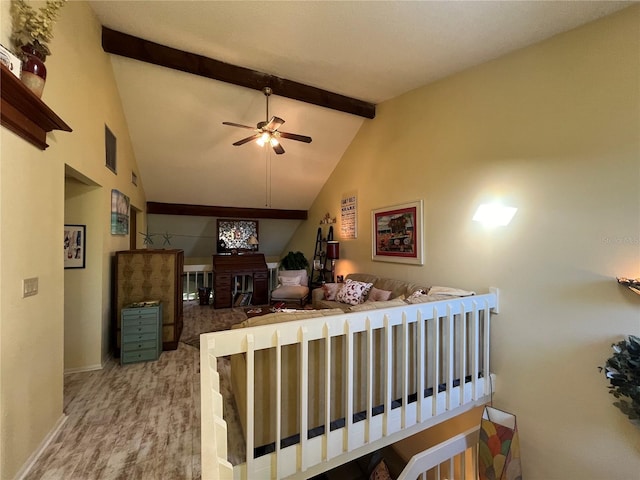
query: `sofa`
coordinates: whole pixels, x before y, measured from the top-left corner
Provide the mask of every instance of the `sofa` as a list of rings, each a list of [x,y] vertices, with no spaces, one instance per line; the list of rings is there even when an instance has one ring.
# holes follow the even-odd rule
[[[371,283],[372,287],[365,294],[363,299],[357,304],[347,303],[334,299],[332,294],[338,294],[343,285],[342,283],[326,284],[312,291],[312,304],[315,309],[324,309],[339,308],[346,312],[358,311],[406,305],[406,299],[416,292],[429,293],[430,287],[397,279],[383,278],[371,274],[361,273],[350,273],[345,279],[346,284],[349,280],[358,282]],[[380,292],[391,292],[389,293],[378,293]]]

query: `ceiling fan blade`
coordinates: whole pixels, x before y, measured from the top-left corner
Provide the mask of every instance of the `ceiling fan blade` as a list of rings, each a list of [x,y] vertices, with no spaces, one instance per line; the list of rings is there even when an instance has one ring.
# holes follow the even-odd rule
[[[278,131],[279,135],[283,138],[295,140],[300,141],[306,143],[310,143],[312,142],[312,138],[310,137],[296,134]]]
[[[248,126],[240,124],[229,122],[222,122],[224,126],[225,125],[243,128],[253,130],[256,128]]]
[[[276,154],[281,155],[279,154],[284,154],[285,152],[284,148],[279,143],[277,144],[272,146]]]
[[[234,146],[240,146],[249,142],[256,139],[260,138],[261,134],[259,133],[256,134],[245,138],[233,143]]]
[[[271,132],[272,132],[278,129],[281,125],[285,123],[286,122],[282,119],[274,116],[269,121],[263,128]]]

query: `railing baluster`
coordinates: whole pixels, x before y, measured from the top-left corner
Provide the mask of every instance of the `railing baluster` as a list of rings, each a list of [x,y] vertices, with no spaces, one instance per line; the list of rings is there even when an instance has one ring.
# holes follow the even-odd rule
[[[489,352],[490,338],[490,309],[487,302],[485,300],[484,319],[484,327],[483,350],[484,355],[483,368],[484,388],[484,392],[486,396],[492,393],[489,364],[489,358],[490,350]]]
[[[276,355],[276,419],[275,452],[275,468],[272,472],[272,478],[277,479],[281,478],[280,473],[281,463],[280,458],[281,442],[282,432],[281,434],[282,411],[282,347],[280,330],[275,331]]]
[[[366,417],[365,440],[366,444],[370,442],[370,432],[373,409],[373,360],[373,331],[370,319],[368,315],[365,322],[366,334],[367,362],[366,379],[367,398],[366,400]]]
[[[430,343],[430,349],[432,352],[432,375],[433,379],[432,390],[432,416],[436,416],[438,414],[437,405],[437,401],[440,377],[440,359],[441,341],[440,337],[441,333],[440,324],[440,319],[437,308],[433,307],[433,329],[432,327],[433,334]]]
[[[402,358],[402,375],[401,380],[402,394],[401,401],[402,399],[401,418],[401,428],[406,428],[406,415],[408,403],[408,363],[409,361],[408,356],[409,352],[408,341],[408,326],[406,314],[403,311],[402,316]]]
[[[453,376],[454,362],[454,316],[450,303],[447,306],[447,326],[446,330],[447,336],[445,368],[446,368],[446,409],[447,411],[452,409],[452,394],[454,375]]]
[[[255,366],[254,362],[255,358],[254,341],[254,337],[251,333],[246,335],[247,350],[246,354],[247,376],[247,389],[246,424],[247,433],[246,444],[246,468],[245,472],[246,476],[244,480],[253,478],[254,464],[254,413],[255,397],[254,386]]]
[[[471,384],[472,392],[472,399],[476,401],[479,397],[478,387],[479,359],[479,314],[477,302],[473,301],[471,335],[472,339],[471,352],[471,358],[472,386]]]
[[[301,327],[299,331],[300,353],[300,417],[300,464],[299,469],[304,472],[307,468],[307,463],[305,454],[308,434],[308,380],[309,371],[308,354],[308,331],[306,327]]]
[[[325,323],[324,327],[325,347],[325,432],[323,441],[324,445],[324,453],[323,458],[327,461],[330,457],[330,452],[329,443],[331,420],[331,357],[332,353],[331,344],[331,332],[329,324]]]
[[[392,364],[392,339],[393,335],[389,317],[386,313],[384,319],[385,351],[385,364],[384,371],[385,387],[384,410],[383,435],[386,436],[390,434],[389,429],[392,401],[392,394],[393,382],[391,366]]]
[[[343,451],[350,451],[352,442],[351,439],[351,427],[353,424],[354,383],[353,379],[354,375],[353,354],[353,335],[350,322],[346,320],[344,330],[346,337],[346,409],[345,429],[346,435],[346,445]]]
[[[425,330],[424,326],[425,324],[425,320],[423,320],[419,309],[416,313],[417,319],[417,360],[417,379],[418,377],[417,386],[417,422],[420,423],[423,421],[422,407],[424,399],[425,383],[425,336],[424,338]]]
[[[466,361],[467,363],[467,354],[466,356],[467,348],[467,312],[463,305],[460,306],[461,310],[459,320],[460,326],[458,347],[459,351],[459,369],[458,373],[460,380],[460,387],[459,389],[460,393],[458,405],[463,405],[464,403],[465,382],[467,370]]]

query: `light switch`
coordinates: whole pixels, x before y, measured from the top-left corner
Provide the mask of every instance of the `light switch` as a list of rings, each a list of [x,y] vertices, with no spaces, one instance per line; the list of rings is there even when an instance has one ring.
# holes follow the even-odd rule
[[[23,279],[23,298],[36,295],[38,292],[38,277]]]

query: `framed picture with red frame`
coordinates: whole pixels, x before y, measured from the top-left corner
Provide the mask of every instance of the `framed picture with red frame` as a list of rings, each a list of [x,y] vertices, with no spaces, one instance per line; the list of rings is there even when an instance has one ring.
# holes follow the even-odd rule
[[[372,210],[372,260],[421,265],[423,264],[423,235],[422,200]]]

